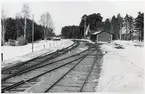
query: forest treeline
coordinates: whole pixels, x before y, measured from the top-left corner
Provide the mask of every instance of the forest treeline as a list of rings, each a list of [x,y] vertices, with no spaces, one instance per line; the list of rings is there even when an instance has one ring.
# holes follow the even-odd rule
[[[113,37],[113,40],[121,39],[122,40],[129,40],[138,39],[139,41],[143,41],[144,39],[144,13],[140,12],[138,12],[138,14],[136,18],[133,17],[133,16],[126,14],[125,17],[122,17],[121,14],[111,16],[113,17],[111,18],[107,18],[104,20],[103,21],[103,16],[99,13],[95,13],[88,15],[84,14],[80,19],[80,22],[78,26],[74,25],[70,26],[66,26],[62,27],[61,32],[61,37],[66,38],[75,38],[79,39],[88,37],[91,34],[95,32],[102,31],[112,33]],[[44,13],[40,16],[40,22],[39,24],[35,22],[35,15],[30,15],[30,10],[28,5],[26,4],[24,4],[21,12],[16,14],[15,18],[8,17],[7,16],[2,9],[1,13],[1,24],[2,28],[1,31],[1,46],[10,40],[18,41],[24,45],[28,43],[28,42],[32,42],[32,37],[34,41],[42,39],[44,39],[55,36],[53,22],[51,17],[49,13],[48,12]],[[34,35],[34,36],[31,35],[35,34]]]
[[[79,26],[64,26],[61,31],[61,33],[62,37],[67,38],[78,38],[78,39],[86,37],[85,36],[84,30],[85,32],[89,27],[90,32],[87,32],[86,36],[89,36],[90,33],[92,33],[96,32],[100,30],[104,30],[105,32],[109,32],[113,34],[113,39],[115,40],[119,39],[124,40],[129,40],[138,39],[139,41],[143,41],[144,39],[144,13],[138,12],[138,14],[136,18],[134,18],[130,15],[126,14],[125,18],[124,16],[123,18],[119,13],[117,16],[113,15],[111,19],[108,18],[103,21],[103,18],[100,13],[95,13],[88,15],[86,15],[86,14],[81,17],[81,20]]]
[[[15,43],[17,42],[21,44],[22,45],[26,45],[29,41],[29,43],[32,42],[32,37],[34,41],[39,40],[45,39],[49,37],[55,36],[53,24],[53,22],[49,13],[48,12],[44,13],[40,16],[40,21],[39,21],[40,23],[39,24],[35,22],[35,15],[30,15],[30,10],[28,5],[26,4],[24,4],[21,12],[16,14],[15,18],[7,17],[6,16],[8,15],[6,15],[4,10],[2,10],[1,24],[2,28],[1,37],[1,45],[3,45],[7,43],[8,42],[12,42],[12,45],[16,45]]]
[[[8,18],[6,19],[5,20],[5,24],[6,22],[5,29],[5,39],[6,43],[9,39],[16,40],[18,40],[16,39],[24,35],[24,18],[15,18],[17,19],[12,18]],[[42,39],[44,39],[44,32],[43,30],[45,27],[34,22],[34,41]],[[27,23],[26,34],[26,38],[28,42],[32,42],[32,23],[33,23],[31,19],[27,19]],[[53,30],[50,28],[47,29],[46,27],[46,36],[49,36],[47,37],[54,35]]]

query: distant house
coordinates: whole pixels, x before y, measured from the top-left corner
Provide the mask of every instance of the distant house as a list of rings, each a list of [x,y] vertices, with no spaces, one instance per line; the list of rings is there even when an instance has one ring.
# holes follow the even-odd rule
[[[91,33],[90,38],[92,41],[97,42],[111,42],[112,40],[112,33],[107,32],[103,31],[96,31],[98,32]]]

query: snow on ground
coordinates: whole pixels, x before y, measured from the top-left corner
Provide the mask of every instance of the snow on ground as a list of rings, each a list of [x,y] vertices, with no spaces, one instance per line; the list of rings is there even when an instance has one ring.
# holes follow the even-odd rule
[[[91,41],[92,40],[86,39],[76,39],[74,40],[79,40],[88,42],[94,44],[96,43]]]
[[[119,92],[124,93],[131,92],[137,94],[142,94],[144,90],[143,89],[144,70],[143,65],[145,61],[143,57],[144,50],[143,43],[140,43],[136,41],[118,41],[118,40],[111,43],[106,43],[101,46],[101,48],[105,54],[105,50],[106,51],[108,52],[104,55],[103,60],[102,68],[99,80],[98,86],[96,87],[96,91],[101,92]],[[115,45],[118,44],[123,45],[124,49],[119,49],[113,48],[117,46]],[[135,46],[135,45],[139,45],[140,46]]]
[[[3,53],[3,59],[4,61],[2,63],[2,67],[6,66],[8,62],[9,64],[12,63],[17,63],[17,62],[22,61],[26,61],[32,58],[34,58],[41,55],[46,53],[50,53],[56,51],[57,49],[61,49],[71,45],[73,44],[73,41],[67,40],[54,41],[52,40],[41,40],[43,41],[39,41],[35,43],[34,44],[34,51],[32,54],[32,43],[27,44],[29,45],[21,46],[1,46],[1,53]],[[16,62],[14,61],[18,61]]]

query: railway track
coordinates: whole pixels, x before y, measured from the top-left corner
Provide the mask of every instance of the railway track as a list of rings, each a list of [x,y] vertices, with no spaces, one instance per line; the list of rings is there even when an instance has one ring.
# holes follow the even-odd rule
[[[4,81],[12,77],[22,73],[27,70],[34,68],[37,66],[42,65],[46,61],[50,60],[49,61],[56,58],[56,57],[61,56],[61,55],[66,53],[70,50],[74,49],[75,48],[79,45],[79,42],[75,41],[74,40],[74,44],[71,45],[65,49],[59,50],[55,52],[44,56],[45,55],[42,55],[38,57],[33,59],[26,62],[23,62],[19,64],[6,69],[2,70],[2,76],[3,74],[2,79],[2,81]]]
[[[94,52],[89,54],[81,61],[77,63],[72,67],[68,69],[68,71],[64,73],[60,76],[55,79],[55,81],[51,81],[52,82],[54,83],[50,83],[50,81],[49,82],[46,87],[49,87],[44,91],[45,93],[50,92],[58,92],[56,93],[65,92],[94,92],[95,90],[95,86],[97,85],[99,77],[101,75],[99,75],[101,68],[101,63],[100,61],[102,60],[102,56],[103,56],[101,51],[100,51],[98,47],[96,47]],[[50,79],[46,79],[49,80],[51,80],[51,76]],[[91,59],[93,59],[92,63],[91,60]],[[61,71],[61,70],[62,69],[58,70]],[[68,67],[70,66],[65,66]],[[54,76],[53,78],[55,78]]]
[[[67,69],[69,70],[57,79],[56,80],[54,83],[50,84],[49,83],[49,87],[44,91],[44,93],[51,92],[80,92],[84,91],[84,88],[91,74],[97,59],[96,54],[92,57],[92,53],[97,53],[96,52],[96,51],[94,52],[94,49],[93,51],[89,53],[90,52],[88,52],[85,57],[80,60],[69,69]],[[91,55],[91,58],[94,58],[94,61],[89,63],[88,62]]]
[[[64,59],[64,61],[68,59],[76,56],[76,58],[78,54],[79,55],[87,51],[88,49],[84,51],[70,56],[60,59],[50,63],[46,64],[43,65],[42,63],[41,65],[36,67],[32,67],[24,71],[20,72],[17,73],[12,75],[13,76],[9,76],[9,78],[8,78],[4,80],[2,80],[2,92],[4,92],[10,89],[12,89],[10,88],[20,83],[22,84],[23,81],[15,82],[17,83],[13,82],[9,82],[9,80],[10,79],[13,77],[18,75],[19,74],[23,74],[27,72],[29,72],[36,69],[41,68],[45,66],[47,66],[57,62],[63,61]],[[68,64],[75,61],[76,60],[80,59],[80,57],[78,58],[73,60],[68,63],[65,63]],[[25,81],[23,82],[25,82],[29,81],[27,80]],[[59,69],[61,67],[58,66]],[[50,70],[50,73],[52,70],[54,69]],[[46,71],[44,74],[47,73]],[[8,81],[6,81],[7,79],[8,79]],[[57,69],[57,68],[53,68],[56,69]],[[64,65],[65,65],[66,64],[64,64]],[[63,65],[62,64],[62,66],[63,66]],[[38,70],[37,69],[37,71],[38,71]],[[43,74],[43,73],[42,72],[42,74]],[[24,74],[24,76],[25,76],[25,75]],[[15,79],[15,78],[14,77],[14,79]],[[27,77],[27,79],[28,79],[28,78]],[[12,79],[12,81],[13,81],[13,80]],[[17,81],[18,81],[18,80],[17,79]],[[10,84],[9,85],[9,83],[10,83]]]
[[[96,58],[96,54],[95,55],[95,57],[91,53],[96,53],[96,52],[96,48],[92,45],[89,44],[90,47],[87,49],[83,51],[76,54],[74,54],[69,56],[68,57],[66,53],[66,57],[62,58],[60,58],[61,56],[60,57],[55,59],[48,63],[44,63],[34,67],[32,67],[24,71],[16,73],[16,74],[4,80],[2,80],[2,93],[6,93],[7,92],[13,93],[20,92],[29,91],[32,85],[33,86],[37,85],[42,79],[46,77],[49,85],[47,86],[41,87],[42,90],[39,91],[40,93],[45,92],[59,92],[59,90],[55,90],[56,87],[61,86],[57,84],[60,83],[62,80],[66,79],[67,81],[67,77],[66,76],[70,74],[72,71],[76,70],[77,67],[81,65],[87,65],[89,69],[90,70],[85,70],[87,75],[83,78],[81,79],[84,79],[84,82],[79,84],[81,84],[81,88],[79,85],[80,90],[74,90],[77,92],[82,92],[92,71],[96,62],[96,60],[92,63],[88,65],[88,63],[86,62],[86,64],[82,64],[81,62],[86,60],[87,62],[88,58],[90,57]],[[50,81],[55,78],[58,78],[54,80],[56,81]],[[63,88],[68,86],[62,85],[62,86]],[[55,74],[59,74],[60,75],[55,75]],[[50,75],[50,77],[47,76]],[[53,75],[54,77],[51,76]],[[88,66],[90,65],[92,66]],[[74,85],[73,87],[75,87]],[[77,85],[76,87],[78,87]],[[22,79],[24,80],[21,80]],[[37,90],[36,91],[37,93]],[[67,90],[66,91],[67,93]]]
[[[28,78],[24,80],[21,80],[17,82],[12,84],[12,85],[6,86],[6,87],[2,88],[2,93],[4,93],[5,91],[8,91],[16,87],[17,87],[26,83],[26,82],[29,82],[32,83],[34,80],[35,79],[48,73],[49,73],[62,67],[63,67],[73,62],[78,60],[85,56],[84,55],[71,60],[69,62],[66,63],[65,61],[63,64],[62,63],[57,65],[55,64],[53,65],[53,66],[49,66],[51,69],[50,69],[44,72],[39,74],[40,74],[28,79]],[[10,82],[5,82],[2,84],[2,87],[4,86],[4,83],[6,85],[5,83],[10,83]],[[35,71],[38,72],[39,71],[40,72],[40,70]],[[38,82],[35,80],[35,82]],[[14,80],[12,80],[13,82]],[[85,51],[84,51],[85,52]],[[55,66],[54,65],[55,65]],[[54,68],[53,68],[54,67]],[[42,71],[41,71],[42,72]]]

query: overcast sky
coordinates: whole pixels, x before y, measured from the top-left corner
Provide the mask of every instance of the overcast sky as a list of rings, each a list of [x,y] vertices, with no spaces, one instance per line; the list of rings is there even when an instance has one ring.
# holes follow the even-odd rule
[[[57,34],[60,34],[61,30],[62,27],[68,25],[79,25],[80,21],[81,21],[81,17],[85,14],[90,15],[88,14],[97,13],[101,13],[101,16],[103,16],[103,20],[107,19],[105,18],[110,18],[114,15],[117,15],[119,12],[124,18],[125,14],[133,15],[131,16],[136,17],[139,11],[144,12],[144,8],[145,2],[141,1],[106,1],[102,0],[104,1],[99,1],[87,2],[83,1],[77,2],[72,1],[70,2],[43,2],[30,2],[25,4],[29,4],[29,5],[31,12],[31,16],[33,13],[35,16],[35,21],[38,22],[39,22],[40,16],[42,13],[49,12],[49,13],[51,16],[54,23],[55,29],[55,31],[53,31]],[[22,8],[24,3],[20,2],[14,2],[8,3],[9,2],[2,4],[2,7],[6,13],[6,16],[9,17],[15,17],[16,13],[21,12]],[[31,18],[33,16],[29,17]]]

